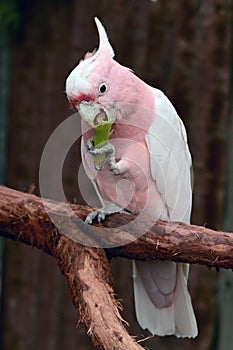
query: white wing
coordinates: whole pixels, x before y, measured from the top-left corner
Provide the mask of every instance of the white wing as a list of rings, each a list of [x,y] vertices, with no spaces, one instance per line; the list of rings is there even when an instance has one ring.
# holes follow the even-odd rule
[[[169,221],[182,221],[188,223],[190,218],[192,196],[191,175],[191,157],[187,143],[187,135],[183,124],[177,113],[168,98],[158,89],[154,89],[155,101],[155,111],[156,115],[147,135],[146,141],[150,156],[151,173],[156,183],[157,188],[167,206],[168,218]]]
[[[156,115],[146,138],[146,142],[149,150],[151,171],[152,176],[167,208],[167,217],[161,218],[170,221],[178,221],[189,222],[190,218],[192,193],[190,172],[191,168],[191,157],[188,149],[186,132],[182,122],[169,100],[160,90],[154,89],[155,101],[155,111]],[[142,328],[147,328],[152,334],[163,335],[175,334],[178,337],[195,337],[197,334],[197,326],[190,298],[187,287],[188,265],[182,264],[177,264],[175,275],[174,273],[174,262],[160,262],[156,261],[140,262],[133,262],[134,291],[136,312],[138,321]],[[159,307],[160,298],[163,302],[163,294],[165,299],[167,293],[162,292],[166,289],[172,294],[173,302],[172,307]],[[176,280],[176,287],[173,294],[174,277]],[[167,278],[171,275],[171,279]]]

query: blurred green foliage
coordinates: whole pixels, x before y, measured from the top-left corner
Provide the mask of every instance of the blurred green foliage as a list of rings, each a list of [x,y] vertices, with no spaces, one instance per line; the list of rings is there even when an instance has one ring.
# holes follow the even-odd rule
[[[16,32],[19,28],[21,21],[21,15],[20,11],[19,0],[0,0],[0,30],[2,30],[6,31],[11,34]]]

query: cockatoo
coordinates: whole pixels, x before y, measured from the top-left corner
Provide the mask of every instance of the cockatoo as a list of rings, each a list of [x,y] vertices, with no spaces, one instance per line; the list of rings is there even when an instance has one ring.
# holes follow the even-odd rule
[[[108,214],[124,209],[135,214],[143,213],[154,218],[174,222],[181,221],[189,224],[190,218],[192,194],[191,181],[191,158],[187,142],[186,130],[174,107],[163,92],[146,84],[129,69],[123,66],[114,60],[114,51],[110,44],[105,30],[98,18],[95,18],[99,36],[99,45],[98,50],[91,53],[87,53],[69,75],[66,81],[66,92],[68,99],[73,107],[78,110],[82,120],[83,135],[81,151],[85,171],[91,180],[104,208],[93,211],[86,219],[86,224],[91,224],[95,217],[100,223]],[[152,334],[162,336],[174,334],[178,337],[196,337],[198,330],[190,296],[187,286],[188,270],[188,264],[159,261],[133,261],[133,276],[134,294],[136,315],[138,322],[143,329],[148,329]],[[91,133],[99,124],[106,122],[112,123],[112,133],[108,141],[100,147],[95,147],[90,137]],[[102,156],[102,163],[96,163],[94,157]]]

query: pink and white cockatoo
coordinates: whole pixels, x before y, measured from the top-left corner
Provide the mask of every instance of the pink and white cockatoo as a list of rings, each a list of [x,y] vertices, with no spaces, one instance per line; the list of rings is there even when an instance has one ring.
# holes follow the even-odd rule
[[[82,157],[86,174],[92,181],[103,206],[100,210],[95,210],[86,218],[86,222],[90,225],[95,218],[100,222],[108,215],[122,208],[135,214],[143,213],[154,218],[173,222],[180,221],[189,223],[190,218],[192,193],[191,182],[191,158],[187,142],[186,132],[182,122],[168,98],[159,90],[151,87],[141,80],[129,69],[121,65],[113,59],[114,53],[104,28],[99,20],[95,18],[99,36],[99,49],[91,53],[87,53],[85,57],[69,75],[66,82],[66,94],[72,106],[78,110],[82,120],[83,133],[82,146]],[[153,334],[162,336],[174,334],[178,337],[197,337],[197,325],[187,286],[188,270],[188,265],[180,263],[155,261],[133,261],[133,277],[136,314],[138,322],[143,329],[147,329]],[[95,148],[90,137],[90,129],[96,128],[98,124],[105,121],[111,122],[113,131],[108,141],[101,147]],[[98,155],[104,156],[103,164],[96,164],[93,160]]]

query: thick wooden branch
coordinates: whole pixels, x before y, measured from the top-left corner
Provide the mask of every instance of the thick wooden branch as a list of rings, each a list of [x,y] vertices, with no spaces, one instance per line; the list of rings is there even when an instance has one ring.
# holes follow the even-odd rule
[[[100,244],[102,239],[104,245],[116,245],[117,247],[106,250],[109,257],[122,257],[130,259],[143,260],[153,259],[168,260],[179,262],[196,263],[218,268],[233,269],[233,234],[229,232],[216,231],[200,226],[177,223],[171,226],[169,223],[162,221],[153,222],[151,218],[142,216],[134,222],[135,217],[132,215],[120,214],[115,214],[109,217],[103,225],[94,224],[84,229],[85,225],[78,225],[74,219],[75,225],[71,225],[72,220],[67,222],[66,217],[70,215],[66,207],[63,203],[52,201],[47,201],[49,204],[49,209],[45,210],[41,198],[30,194],[24,193],[0,186],[0,230],[2,235],[21,241],[26,244],[33,245],[49,254],[53,255],[52,243],[56,242],[56,235],[60,238],[66,239],[58,231],[51,222],[47,214],[59,217],[66,227],[70,224],[69,230],[69,236],[75,240],[77,236],[82,238],[88,244]],[[92,209],[86,206],[78,205],[71,205],[73,210],[82,221]],[[140,232],[145,232],[145,227],[148,227],[147,233],[131,243],[125,245],[117,246],[119,238],[121,243],[132,239],[133,235],[140,236]],[[102,236],[102,228],[109,228],[113,234],[106,236],[104,242]]]
[[[167,232],[167,228],[169,228],[169,223],[162,221],[158,221],[145,235],[138,240],[124,246],[120,246],[113,249],[109,249],[108,254],[112,257],[121,257],[138,260],[158,259],[163,260],[171,260],[177,262],[184,262],[192,264],[201,264],[210,267],[230,269],[233,269],[233,233],[229,232],[216,231],[205,227],[180,223],[175,224],[173,230]]]
[[[47,211],[45,210],[42,199],[33,195],[24,193],[0,186],[0,231],[1,235],[36,247],[53,256],[57,261],[67,281],[72,297],[75,306],[79,312],[80,322],[90,336],[96,349],[143,349],[128,334],[125,329],[119,311],[119,304],[114,297],[111,273],[107,257],[105,251],[100,248],[94,248],[90,245],[116,246],[106,250],[108,257],[115,257],[119,256],[131,259],[139,259],[143,260],[152,259],[171,260],[179,262],[197,263],[215,267],[233,268],[233,233],[218,232],[202,227],[177,223],[171,226],[165,222],[159,221],[154,223],[151,218],[122,214],[116,214],[108,218],[103,226],[97,225],[84,225],[82,219],[90,212],[90,208],[79,205],[72,205],[72,210],[77,216],[72,216],[66,205],[58,202],[48,201]],[[56,217],[56,222],[60,222],[59,228],[68,226],[69,238],[60,232],[51,221],[49,217]],[[145,232],[145,227],[147,233],[133,242],[134,235],[140,236],[140,232]],[[86,242],[86,247],[76,241],[77,236]],[[133,241],[125,245],[117,246],[119,239],[121,243]],[[111,233],[103,236],[104,229]]]
[[[114,296],[111,273],[109,262],[104,250],[82,245],[61,234],[51,222],[44,207],[41,199],[33,195],[20,192],[0,186],[0,233],[1,235],[36,247],[53,256],[56,260],[67,282],[72,298],[74,304],[79,314],[79,323],[83,326],[87,333],[91,338],[93,345],[96,349],[111,350],[117,349],[122,350],[129,349],[138,350],[143,349],[127,332],[123,325],[123,321],[119,312],[120,305]],[[50,202],[50,214],[54,214],[62,219],[68,214],[62,203]],[[81,218],[84,217],[88,211],[85,207],[79,206],[75,207]]]

